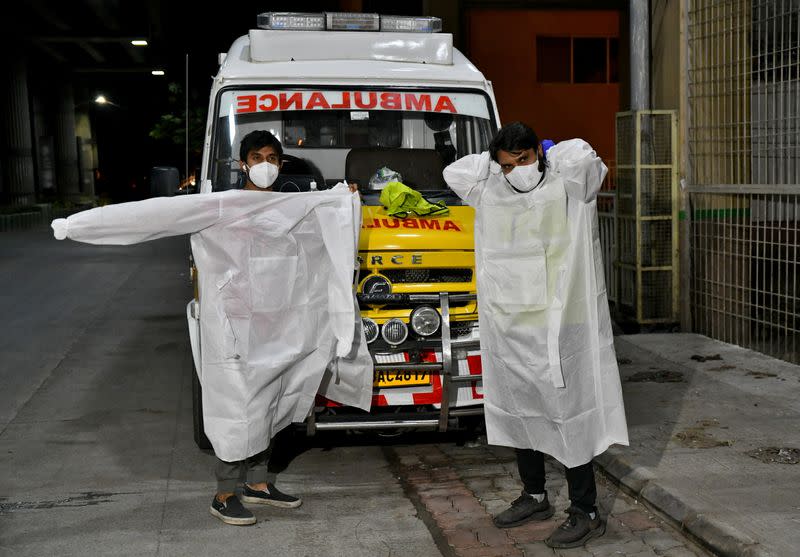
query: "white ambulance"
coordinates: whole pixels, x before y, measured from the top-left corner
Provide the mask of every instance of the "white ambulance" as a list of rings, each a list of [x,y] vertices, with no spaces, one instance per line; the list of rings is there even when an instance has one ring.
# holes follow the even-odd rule
[[[202,193],[242,187],[244,178],[239,165],[240,139],[252,130],[269,130],[283,143],[283,168],[274,189],[285,192],[324,189],[344,180],[358,183],[363,202],[363,220],[359,251],[361,267],[356,283],[364,328],[375,363],[373,407],[369,413],[340,406],[321,397],[306,422],[307,433],[333,429],[373,429],[399,431],[404,428],[445,430],[482,417],[481,374],[473,244],[473,210],[461,204],[442,179],[442,168],[457,158],[486,150],[500,122],[490,81],[452,45],[452,36],[441,32],[441,20],[433,17],[405,17],[355,13],[272,13],[259,14],[257,27],[235,41],[228,52],[220,55],[220,68],[211,91],[201,176]],[[400,218],[388,215],[380,203],[380,171],[398,173],[403,183],[421,192],[426,199],[446,204],[450,211],[444,216]],[[202,301],[194,297],[187,310],[195,366],[202,361],[197,318]],[[203,432],[200,385],[194,373],[195,438],[200,446],[209,447]]]

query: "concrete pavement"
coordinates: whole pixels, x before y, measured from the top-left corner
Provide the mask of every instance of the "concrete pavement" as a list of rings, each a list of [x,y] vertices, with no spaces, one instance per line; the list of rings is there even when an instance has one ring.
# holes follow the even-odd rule
[[[580,549],[552,551],[541,542],[564,516],[559,513],[550,521],[502,531],[492,528],[490,518],[517,496],[521,486],[511,450],[486,445],[485,438],[467,449],[441,445],[434,451],[419,452],[410,447],[395,449],[402,477],[434,530],[438,529],[452,554],[459,557],[498,555],[605,557],[613,555],[686,556],[708,552],[725,557],[796,557],[800,550],[800,367],[695,334],[645,334],[616,337],[631,447],[614,447],[594,460],[606,479],[600,479],[598,506],[608,519],[608,533]],[[562,467],[549,460],[548,489],[558,511],[568,507]],[[616,492],[619,485],[634,500]],[[680,533],[701,545],[696,547]]]
[[[658,509],[719,555],[737,557],[767,556],[792,557],[800,553],[800,367],[742,348],[692,334],[649,334],[617,337],[616,343],[623,383],[631,443],[629,448],[613,448],[595,460],[605,471],[646,502]]]

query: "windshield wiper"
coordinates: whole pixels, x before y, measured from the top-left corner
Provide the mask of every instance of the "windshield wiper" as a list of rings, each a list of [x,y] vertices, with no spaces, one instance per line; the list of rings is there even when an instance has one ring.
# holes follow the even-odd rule
[[[431,191],[419,190],[422,196],[427,199],[434,198],[449,197],[453,197],[457,199],[460,199],[453,191],[448,189],[449,190],[439,190]]]

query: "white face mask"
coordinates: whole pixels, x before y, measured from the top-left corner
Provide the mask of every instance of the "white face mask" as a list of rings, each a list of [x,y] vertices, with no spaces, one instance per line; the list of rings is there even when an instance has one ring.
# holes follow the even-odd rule
[[[274,164],[267,162],[262,162],[249,167],[245,164],[244,168],[245,168],[249,179],[253,184],[262,189],[268,188],[274,183],[278,176],[279,172],[279,168]]]
[[[531,164],[522,166],[515,166],[505,177],[509,184],[518,192],[523,193],[530,192],[538,186],[542,177],[542,173],[538,169],[538,161]]]

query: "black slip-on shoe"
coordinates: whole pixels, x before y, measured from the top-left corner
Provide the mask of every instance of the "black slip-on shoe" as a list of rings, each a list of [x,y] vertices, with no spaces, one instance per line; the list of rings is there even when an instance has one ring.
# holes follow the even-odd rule
[[[223,502],[220,502],[215,495],[210,508],[210,513],[222,521],[227,524],[242,526],[256,524],[256,518],[253,513],[244,507],[236,495],[232,495]]]
[[[553,516],[555,510],[549,503],[546,492],[543,500],[539,502],[532,496],[523,491],[520,497],[513,501],[510,507],[493,518],[495,526],[499,528],[508,528],[518,526],[534,520],[538,521],[545,520]]]
[[[552,548],[573,548],[582,546],[588,541],[593,538],[601,536],[605,533],[605,522],[599,517],[599,512],[595,511],[595,518],[593,519],[585,512],[577,507],[571,506],[567,511],[568,517],[545,541],[546,545]]]
[[[264,504],[284,508],[296,508],[302,505],[302,501],[300,498],[280,492],[274,484],[268,483],[266,490],[255,490],[251,488],[245,483],[242,496],[242,501],[246,503],[257,504]]]

